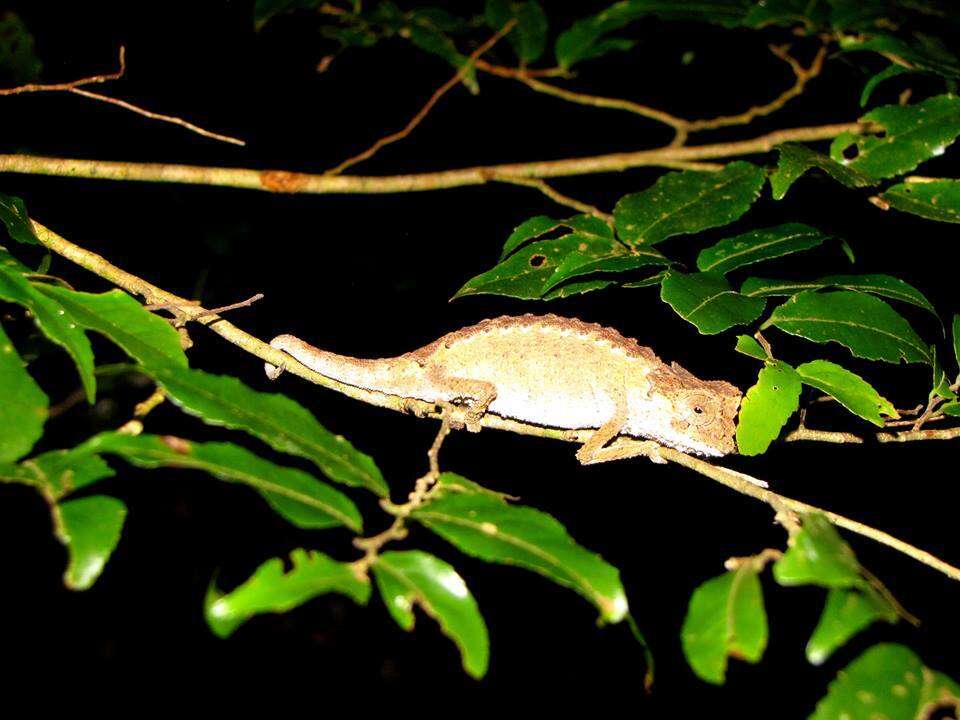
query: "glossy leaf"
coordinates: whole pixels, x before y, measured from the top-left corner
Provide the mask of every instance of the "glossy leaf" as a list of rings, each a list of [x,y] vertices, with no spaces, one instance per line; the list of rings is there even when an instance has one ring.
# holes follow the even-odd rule
[[[716,273],[692,273],[688,274],[672,271],[666,275],[661,285],[661,299],[669,304],[679,315],[692,324],[703,334],[715,334],[737,325],[747,324],[757,319],[765,308],[765,300],[761,298],[751,298],[741,295],[733,289],[723,275]]]
[[[837,342],[845,346],[855,355],[868,359],[897,363],[901,361],[931,363],[929,350],[907,321],[881,300],[867,294],[851,291],[816,292],[806,291],[794,296],[773,311],[762,327],[775,326],[784,331],[820,343]]]
[[[806,647],[806,655],[809,662],[814,665],[820,665],[858,633],[873,623],[882,620],[893,624],[898,618],[896,612],[875,594],[848,589],[834,588],[829,590],[823,611],[816,627]]]
[[[48,415],[49,399],[27,371],[24,363],[0,324],[0,463],[6,463],[18,459],[27,453],[40,438]]]
[[[874,178],[886,178],[910,172],[922,162],[942,154],[960,133],[960,99],[952,95],[939,95],[910,106],[889,105],[877,108],[861,118],[862,122],[874,123],[883,127],[882,134],[870,133],[858,135],[848,132],[839,135],[831,145],[830,154],[834,160]],[[845,153],[856,152],[854,159],[848,159]]]
[[[343,525],[359,532],[362,526],[361,517],[352,501],[340,492],[300,470],[276,465],[232,443],[195,443],[169,436],[143,435],[136,436],[119,433],[102,433],[84,444],[92,452],[118,455],[135,465],[148,468],[167,467],[198,469],[220,479],[250,486],[259,492],[279,514],[298,527],[316,529]]]
[[[495,495],[470,489],[458,492],[448,491],[413,512],[412,517],[466,553],[487,561],[521,566],[539,573],[559,584],[573,589],[598,608],[604,621],[620,622],[628,611],[626,596],[617,569],[575,542],[560,523],[548,514],[531,508],[510,505]]]
[[[796,223],[790,223],[773,227],[755,230],[722,240],[712,246],[701,251],[697,258],[697,266],[700,271],[724,274],[741,267],[751,264],[814,248],[820,245],[830,237],[807,225]]]
[[[290,555],[290,568],[286,570],[283,558],[272,558],[261,565],[244,583],[227,593],[222,593],[212,586],[205,600],[204,614],[211,630],[221,638],[228,637],[242,624],[255,615],[270,613],[285,613],[320,595],[335,592],[346,596],[364,606],[368,601],[371,590],[370,583],[349,564],[336,561],[321,552],[296,549]]]
[[[27,244],[39,244],[32,226],[25,204],[21,198],[0,194],[0,220],[5,226],[10,237],[19,242]],[[4,21],[0,17],[0,25]]]
[[[65,586],[73,590],[84,590],[89,588],[101,574],[110,556],[118,543],[127,511],[126,506],[119,500],[106,496],[91,496],[62,503],[55,508],[57,538],[68,548],[69,562],[64,577]]]
[[[698,232],[733,222],[745,213],[757,198],[765,180],[763,168],[737,160],[718,172],[683,171],[666,173],[645,190],[625,196],[618,201],[614,211],[616,229],[620,238],[632,246],[653,245],[673,236]]]
[[[760,660],[766,647],[768,636],[767,620],[757,568],[748,561],[734,571],[729,571],[700,585],[693,593],[683,625],[681,635],[684,654],[693,671],[704,681],[722,685],[725,679],[728,657],[735,657],[754,664]]]
[[[853,413],[882,428],[886,418],[900,418],[892,402],[882,396],[860,376],[834,363],[824,360],[816,360],[798,366],[796,370],[804,384],[818,389],[835,399]]]
[[[379,591],[391,615],[401,628],[408,631],[413,630],[415,619],[413,608],[418,605],[428,615],[439,623],[443,632],[455,642],[460,650],[464,669],[472,676],[479,679],[485,675],[489,661],[489,641],[486,626],[474,599],[460,575],[447,563],[423,551],[391,551],[380,554],[372,567]]]
[[[747,335],[738,336],[735,349],[740,353],[765,362],[768,358],[767,353],[756,339]]]
[[[187,367],[187,362],[177,331],[164,319],[148,311],[134,298],[120,290],[113,290],[99,294],[86,293],[49,285],[36,285],[37,290],[58,303],[78,325],[86,329],[101,333],[117,344],[130,356],[146,366],[161,366],[168,363],[176,366]]]
[[[960,710],[960,684],[943,674],[926,667],[918,656],[905,646],[893,644],[879,644],[870,648],[842,670],[830,684],[827,694],[820,700],[809,720],[835,720],[842,717],[851,720],[873,720],[882,716],[888,720],[919,720],[937,716],[929,714],[939,707]]]
[[[508,35],[509,41],[518,58],[524,63],[533,63],[541,57],[546,47],[548,24],[548,20],[540,3],[535,0],[525,0],[519,3],[512,0],[487,0],[485,10],[485,18],[488,26],[495,30],[499,30],[510,20],[515,18],[517,22],[516,26]]]
[[[927,219],[941,222],[960,223],[960,180],[937,180],[929,182],[905,182],[892,186],[879,196],[884,203],[897,210],[910,213]]]
[[[764,453],[772,442],[778,437],[783,427],[799,406],[799,398],[801,390],[801,380],[796,371],[789,365],[781,361],[772,361],[760,371],[757,383],[748,390],[741,404],[736,434],[737,445],[740,454],[750,456]]]
[[[145,368],[159,383],[172,401],[187,412],[200,418],[208,424],[243,430],[261,439],[276,450],[310,459],[330,480],[350,486],[365,487],[381,496],[387,496],[388,488],[372,458],[358,451],[343,437],[329,432],[301,405],[281,394],[256,392],[234,377],[213,375],[197,370],[168,365]]]
[[[783,198],[794,182],[811,169],[820,169],[845,186],[852,188],[864,187],[875,184],[874,180],[868,176],[829,157],[802,145],[789,143],[779,146],[779,162],[777,168],[770,176],[770,183],[774,199],[779,200]]]
[[[93,370],[94,362],[92,349],[83,329],[76,324],[59,303],[44,294],[8,265],[0,265],[0,299],[20,305],[29,310],[37,326],[48,339],[64,348],[71,356],[78,370],[88,401],[92,403],[95,397],[96,383]]]

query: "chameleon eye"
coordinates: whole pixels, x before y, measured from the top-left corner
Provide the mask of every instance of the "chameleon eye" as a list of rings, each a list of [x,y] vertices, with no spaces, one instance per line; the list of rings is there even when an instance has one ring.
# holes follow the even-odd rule
[[[695,405],[693,409],[694,413],[698,414],[699,415],[703,413],[704,412],[702,408],[698,405]]]

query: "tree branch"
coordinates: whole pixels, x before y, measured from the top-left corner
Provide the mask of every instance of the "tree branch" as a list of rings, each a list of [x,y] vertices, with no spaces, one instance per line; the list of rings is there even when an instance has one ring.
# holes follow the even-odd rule
[[[853,122],[778,130],[747,140],[692,146],[659,148],[586,157],[480,166],[404,175],[370,176],[315,174],[275,170],[198,166],[158,163],[118,162],[11,154],[0,155],[0,172],[139,182],[157,182],[239,188],[274,192],[314,194],[379,194],[426,191],[478,185],[511,179],[567,177],[620,171],[640,167],[676,167],[702,160],[739,157],[767,153],[780,144],[788,142],[807,142],[831,139],[844,132],[860,133],[869,129],[870,125]]]
[[[167,303],[179,305],[178,311],[186,317],[207,326],[226,340],[264,361],[317,384],[370,404],[399,411],[412,411],[421,416],[444,420],[444,412],[434,404],[361,389],[332,380],[309,369],[285,353],[272,347],[208,311],[119,268],[101,256],[74,244],[34,220],[33,227],[38,239],[45,247],[130,292],[142,296],[150,303]],[[758,485],[756,479],[734,470],[713,464],[668,447],[659,447],[656,454],[659,458],[685,467],[741,493],[766,503],[779,512],[783,509],[798,513],[822,513],[834,524],[892,548],[960,582],[960,570],[931,554],[877,529],[833,512],[773,492]],[[486,413],[479,421],[483,427],[583,444],[593,434],[592,430],[563,430],[532,425]],[[620,437],[611,447],[637,446],[639,454],[650,455],[649,443]]]

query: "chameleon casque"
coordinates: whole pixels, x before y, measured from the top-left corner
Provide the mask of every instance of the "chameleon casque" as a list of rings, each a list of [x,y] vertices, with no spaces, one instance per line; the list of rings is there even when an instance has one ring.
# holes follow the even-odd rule
[[[528,315],[492,318],[448,334],[421,348],[393,358],[359,359],[318,349],[291,335],[279,335],[270,343],[321,375],[362,389],[439,404],[467,403],[466,429],[477,431],[484,412],[546,427],[574,430],[597,429],[576,455],[583,464],[604,461],[607,443],[621,435],[648,439],[684,452],[717,457],[736,451],[734,423],[742,393],[727,381],[702,381],[675,363],[667,365],[650,349],[610,328],[552,315]],[[266,375],[275,379],[284,368],[265,364]]]

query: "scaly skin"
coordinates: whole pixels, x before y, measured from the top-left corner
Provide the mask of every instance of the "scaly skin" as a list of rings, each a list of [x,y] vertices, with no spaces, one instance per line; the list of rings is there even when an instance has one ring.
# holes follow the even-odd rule
[[[582,462],[594,462],[606,443],[619,435],[650,439],[686,452],[715,456],[736,452],[734,421],[741,397],[740,391],[728,382],[699,380],[677,364],[666,365],[651,350],[611,329],[553,315],[527,315],[516,317],[503,316],[455,331],[420,349],[389,359],[356,359],[318,349],[291,335],[280,335],[270,343],[322,375],[359,388],[434,403],[470,402],[466,420],[468,429],[479,429],[479,418],[486,412],[532,424],[564,429],[598,429],[577,455]],[[283,370],[268,364],[265,371],[273,379]]]

